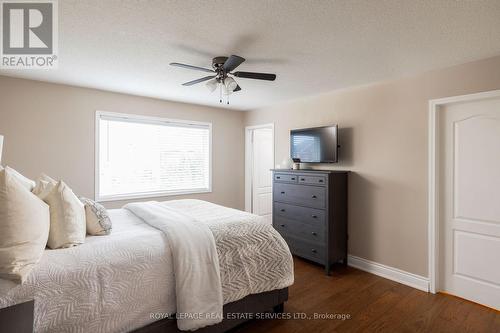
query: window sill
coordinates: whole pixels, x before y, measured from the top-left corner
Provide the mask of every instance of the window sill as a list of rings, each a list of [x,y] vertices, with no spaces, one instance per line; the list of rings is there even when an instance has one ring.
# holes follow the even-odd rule
[[[210,189],[197,189],[181,191],[166,191],[156,192],[138,193],[134,193],[121,195],[99,196],[97,193],[95,196],[95,201],[100,202],[105,202],[116,201],[137,199],[154,198],[172,196],[187,195],[194,194],[211,193],[213,189],[209,188]]]

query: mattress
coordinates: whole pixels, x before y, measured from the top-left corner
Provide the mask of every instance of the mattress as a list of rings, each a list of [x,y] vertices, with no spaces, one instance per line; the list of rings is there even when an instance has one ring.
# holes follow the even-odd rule
[[[130,212],[124,209],[108,210],[113,226],[113,232],[107,236],[88,236],[84,244],[69,249],[46,250],[40,262],[33,270],[24,284],[20,285],[0,278],[0,308],[5,307],[35,298],[34,332],[127,332],[155,321],[151,317],[151,313],[175,313],[175,293],[170,251],[162,232],[146,224]]]

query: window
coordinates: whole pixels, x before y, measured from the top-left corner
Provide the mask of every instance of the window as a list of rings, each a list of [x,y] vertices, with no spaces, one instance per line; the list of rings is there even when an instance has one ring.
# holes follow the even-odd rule
[[[205,123],[157,118],[112,113],[96,112],[96,200],[102,201],[192,193],[211,192],[211,123]]]

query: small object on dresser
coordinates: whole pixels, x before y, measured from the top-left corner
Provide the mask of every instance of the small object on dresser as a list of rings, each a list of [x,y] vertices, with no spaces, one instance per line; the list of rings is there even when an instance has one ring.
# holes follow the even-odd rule
[[[284,158],[278,168],[287,169],[292,169],[293,163],[294,162],[290,159],[292,158]]]

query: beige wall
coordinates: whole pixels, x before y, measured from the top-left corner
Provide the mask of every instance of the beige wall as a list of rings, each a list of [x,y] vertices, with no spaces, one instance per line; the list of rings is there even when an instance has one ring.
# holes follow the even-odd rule
[[[428,103],[429,99],[500,89],[500,56],[489,59],[428,73],[414,77],[353,89],[335,92],[246,113],[245,124],[250,125],[274,122],[276,139],[276,163],[289,156],[289,129],[318,126],[338,123],[341,129],[340,138],[342,146],[340,152],[341,163],[337,165],[324,165],[319,167],[351,170],[349,182],[349,253],[354,255],[427,277],[427,187]]]
[[[341,161],[338,165],[316,166],[351,170],[349,185],[349,250],[351,254],[421,275],[427,276],[427,116],[429,99],[500,89],[500,56],[480,61],[424,74],[414,77],[348,90],[334,92],[245,113],[67,86],[4,77],[0,76],[0,134],[5,135],[3,163],[10,165],[30,177],[35,177],[41,172],[66,180],[78,194],[93,197],[94,189],[94,111],[98,110],[213,122],[213,193],[190,196],[241,209],[244,205],[244,137],[243,126],[274,122],[276,134],[276,163],[289,156],[289,129],[338,123],[340,127]],[[120,206],[123,202],[107,204],[111,207]]]
[[[94,198],[94,122],[96,110],[211,122],[213,123],[213,193],[187,196],[207,200],[234,208],[244,208],[244,161],[243,113],[227,110],[159,100],[82,88],[11,78],[0,76],[0,133],[5,137],[2,163],[13,167],[29,177],[37,177],[42,171],[53,177],[65,180],[78,195]],[[110,207],[122,206],[123,202],[106,203]],[[165,199],[181,198],[178,196]]]

